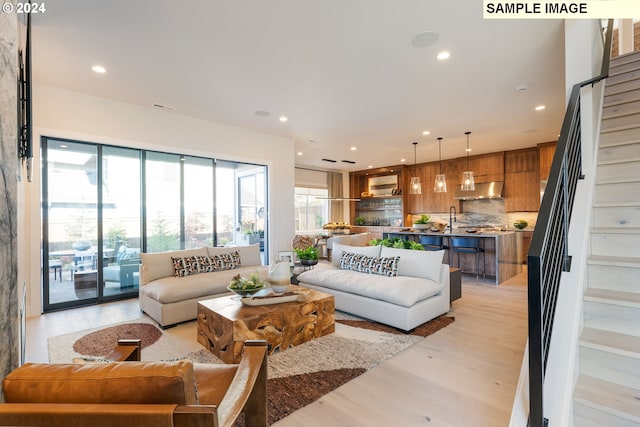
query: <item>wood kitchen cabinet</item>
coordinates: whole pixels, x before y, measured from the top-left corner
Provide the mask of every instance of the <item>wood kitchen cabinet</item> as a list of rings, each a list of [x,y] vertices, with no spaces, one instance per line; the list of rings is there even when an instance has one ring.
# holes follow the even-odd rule
[[[505,152],[504,157],[504,197],[505,212],[528,211],[538,211],[540,197],[538,152],[537,148],[529,148],[531,149],[516,150]]]
[[[467,162],[466,158],[462,158],[458,159],[460,171],[460,176],[463,171],[470,170],[474,172],[474,178],[476,183],[481,183],[504,180],[504,152],[496,152],[498,153],[493,153],[474,156],[469,157],[469,165],[467,170]]]
[[[456,205],[457,209],[459,202],[454,197],[456,188],[459,183],[459,177],[462,173],[457,159],[443,161],[441,170],[439,162],[434,162],[417,165],[417,174],[421,180],[422,195],[413,195],[409,194],[410,178],[415,175],[413,167],[407,166],[405,177],[405,188],[406,194],[405,199],[406,213],[416,214],[421,213],[439,213],[448,212],[451,205]],[[447,182],[447,193],[435,193],[434,188],[436,175],[441,172],[445,174]]]
[[[540,180],[547,180],[549,175],[553,158],[554,157],[557,143],[555,142],[548,142],[546,143],[538,144],[539,168],[539,174]]]

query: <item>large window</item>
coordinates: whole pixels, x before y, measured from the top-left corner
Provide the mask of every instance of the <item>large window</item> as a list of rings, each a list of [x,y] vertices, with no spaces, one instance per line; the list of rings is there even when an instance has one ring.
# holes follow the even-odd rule
[[[214,204],[214,169],[212,160],[192,157],[184,157],[184,212],[185,248],[196,248],[204,246],[213,246],[214,213],[212,208]]]
[[[304,232],[317,231],[322,229],[322,225],[326,223],[328,218],[328,189],[322,189],[299,187],[295,187],[295,216],[296,232]]]
[[[180,234],[180,201],[181,197],[180,184],[180,155],[150,152],[146,154],[145,168],[146,176],[146,226],[147,244],[146,251],[151,252],[158,252],[181,249]]]
[[[42,143],[43,248],[42,253],[43,277],[43,307],[45,311],[138,296],[140,252],[156,252],[208,246],[246,245],[260,242],[263,250],[266,225],[266,166],[173,154],[63,140],[44,137]]]

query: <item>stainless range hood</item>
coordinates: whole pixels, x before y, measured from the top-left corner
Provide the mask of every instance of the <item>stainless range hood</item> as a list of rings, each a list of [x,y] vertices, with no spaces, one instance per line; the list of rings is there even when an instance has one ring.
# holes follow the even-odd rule
[[[481,183],[475,183],[475,190],[471,191],[462,191],[461,186],[456,188],[456,192],[454,198],[457,200],[469,200],[492,199],[499,199],[503,198],[503,188],[504,182],[500,181],[495,182]]]

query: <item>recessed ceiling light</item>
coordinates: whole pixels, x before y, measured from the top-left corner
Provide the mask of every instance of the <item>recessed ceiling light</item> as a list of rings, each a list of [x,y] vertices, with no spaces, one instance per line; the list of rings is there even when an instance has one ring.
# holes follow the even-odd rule
[[[284,122],[283,123],[288,121],[288,118],[285,116],[281,116],[279,119],[280,122]]]
[[[471,152],[472,151],[471,148],[466,148],[465,152],[466,151],[467,152]]]
[[[357,147],[353,146],[351,147],[350,148],[351,151],[356,151],[357,149]]]
[[[535,109],[537,111],[541,111],[545,109],[547,107],[544,105],[538,105],[540,106],[536,106]]]
[[[369,169],[373,168],[373,165],[368,165],[368,167]]]
[[[426,47],[432,45],[437,41],[439,37],[437,33],[431,32],[424,32],[417,35],[412,38],[411,43],[414,47]]]
[[[302,156],[303,154],[303,152],[297,152],[298,157],[299,156]]]
[[[262,110],[258,110],[257,112],[256,110],[254,114],[258,116],[265,117],[270,115],[270,112]]]
[[[106,73],[106,69],[102,66],[98,65],[94,65],[93,67],[92,65],[92,70],[97,73],[104,74],[102,73]]]
[[[422,135],[426,135],[425,136],[430,134],[430,131],[426,130],[422,132]]]
[[[407,159],[403,158],[399,161],[404,162],[406,162],[406,160]]]
[[[450,57],[450,53],[447,51],[443,51],[437,54],[437,59],[440,60],[445,60],[449,58]]]
[[[68,148],[68,146],[64,144],[62,144],[61,143],[60,148],[64,148],[62,149]]]

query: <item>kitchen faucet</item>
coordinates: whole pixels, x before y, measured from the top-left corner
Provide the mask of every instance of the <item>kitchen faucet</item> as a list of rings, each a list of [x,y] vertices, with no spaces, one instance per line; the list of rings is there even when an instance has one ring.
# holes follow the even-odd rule
[[[449,225],[450,233],[454,232],[453,231],[453,222],[457,221],[456,214],[456,207],[453,205],[451,205],[449,210],[450,218]],[[453,214],[452,216],[452,212],[453,210]]]

